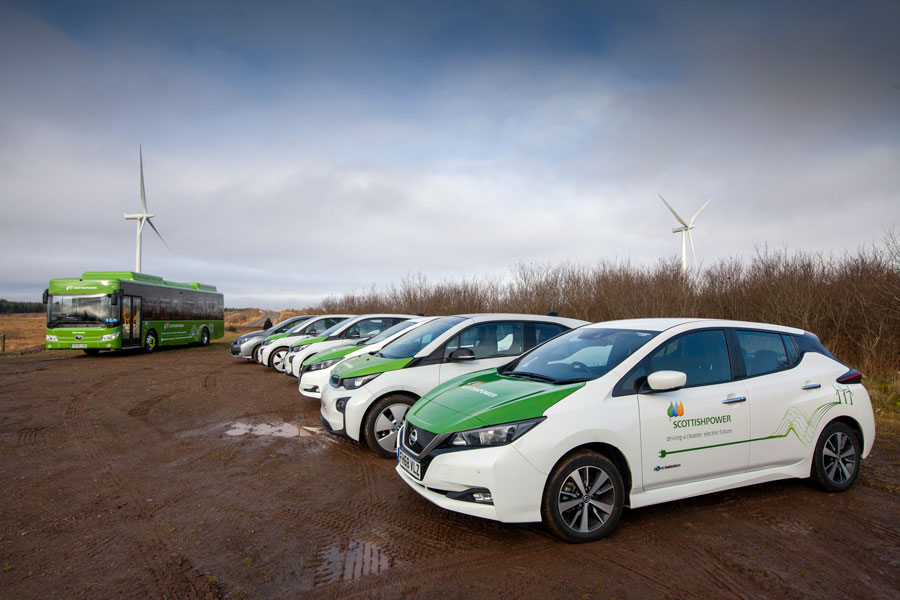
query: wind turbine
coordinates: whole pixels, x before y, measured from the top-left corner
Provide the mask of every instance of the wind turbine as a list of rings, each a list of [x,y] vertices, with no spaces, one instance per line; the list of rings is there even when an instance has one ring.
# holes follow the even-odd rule
[[[692,263],[696,267],[696,255],[691,230],[695,228],[695,224],[699,216],[711,201],[710,199],[694,214],[689,223],[684,220],[668,203],[659,193],[660,198],[682,226],[671,229],[673,233],[682,233],[682,273],[686,276],[687,267],[686,244],[686,237],[690,242],[693,260]]]
[[[145,223],[149,224],[154,231],[167,248],[171,250],[151,220],[154,215],[148,213],[145,194],[142,158],[142,149],[139,144],[140,168],[140,194],[143,211],[141,214],[124,214],[125,220],[137,220],[136,255],[136,263],[135,272],[141,272],[141,260],[142,232]]]

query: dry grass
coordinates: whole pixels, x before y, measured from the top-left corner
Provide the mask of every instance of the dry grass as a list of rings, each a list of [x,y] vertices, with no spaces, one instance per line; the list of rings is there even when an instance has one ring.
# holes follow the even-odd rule
[[[46,332],[47,318],[46,313],[16,313],[0,315],[0,334],[6,335],[5,351],[8,353],[39,349],[43,347]]]
[[[225,328],[233,328],[242,327],[263,315],[263,311],[256,309],[239,309],[237,310],[229,310],[225,311]]]

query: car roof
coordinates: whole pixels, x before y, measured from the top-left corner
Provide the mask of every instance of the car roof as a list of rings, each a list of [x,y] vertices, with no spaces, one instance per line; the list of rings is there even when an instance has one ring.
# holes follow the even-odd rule
[[[461,318],[470,319],[475,322],[481,322],[499,320],[520,320],[559,323],[574,328],[589,324],[589,321],[563,317],[544,315],[513,313],[474,313],[470,314],[463,314],[453,315]]]
[[[687,318],[642,318],[638,319],[616,320],[593,323],[588,327],[601,328],[630,329],[639,329],[653,331],[664,331],[672,328],[692,325],[696,328],[719,327],[758,329],[766,329],[783,333],[798,335],[806,332],[801,329],[780,325],[755,322],[721,319]],[[687,330],[692,327],[683,327]]]

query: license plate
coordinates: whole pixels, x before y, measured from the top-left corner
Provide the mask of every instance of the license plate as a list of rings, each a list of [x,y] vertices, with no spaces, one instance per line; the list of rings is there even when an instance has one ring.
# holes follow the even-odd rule
[[[71,343],[71,348],[87,348],[87,344],[83,343],[73,343],[72,345]]]
[[[420,463],[408,455],[401,449],[398,453],[398,462],[405,470],[417,480],[421,480],[422,477],[421,472],[421,463]]]

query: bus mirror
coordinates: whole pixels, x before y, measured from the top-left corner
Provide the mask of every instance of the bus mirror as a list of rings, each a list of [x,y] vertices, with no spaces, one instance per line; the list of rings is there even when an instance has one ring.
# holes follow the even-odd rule
[[[111,293],[110,304],[115,307],[118,303],[118,293],[116,292]]]
[[[43,293],[42,300],[43,304],[47,304],[49,299],[49,290],[45,289]]]

